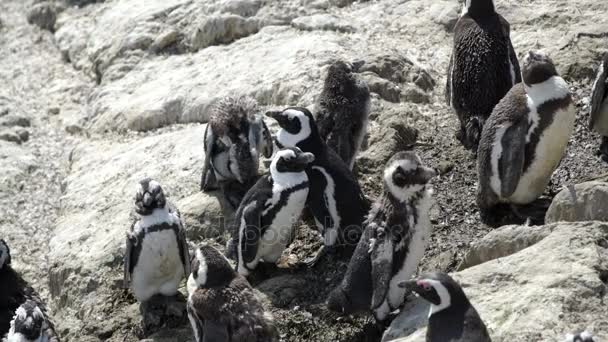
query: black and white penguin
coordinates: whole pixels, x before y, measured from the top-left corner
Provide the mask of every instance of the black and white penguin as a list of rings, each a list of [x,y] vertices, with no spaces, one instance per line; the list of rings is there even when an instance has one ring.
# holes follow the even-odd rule
[[[403,282],[399,285],[409,291],[413,292],[420,297],[431,303],[429,318],[426,335],[426,342],[491,342],[487,328],[476,310],[470,302],[459,284],[447,274],[440,273],[421,274],[418,279]]]
[[[521,82],[520,69],[518,61],[510,39],[510,25],[502,16],[495,11],[493,0],[466,0],[462,13],[455,26],[454,33],[453,50],[448,70],[446,89],[446,102],[454,109],[460,120],[460,129],[457,133],[458,138],[466,148],[476,151],[485,121],[491,113],[494,107],[515,84]]]
[[[602,61],[597,72],[596,79],[593,86],[590,104],[590,112],[589,129],[598,132],[602,137],[599,153],[604,161],[608,162],[608,52],[603,57]]]
[[[552,60],[545,54],[538,52],[529,52],[523,62],[522,78],[524,82],[514,86],[495,108],[484,129],[478,152],[478,178],[477,203],[481,209],[482,219],[486,221],[493,216],[492,209],[501,203],[521,205],[529,204],[541,196],[563,156],[574,126],[575,116],[575,108],[568,85],[558,74]]]
[[[233,208],[237,208],[246,191],[257,181],[260,153],[269,158],[273,152],[272,137],[262,118],[258,113],[259,109],[256,101],[249,97],[241,96],[239,97],[227,97],[220,100],[212,107],[208,123],[206,127],[204,145],[205,155],[203,171],[201,181],[201,190],[208,191],[215,189],[219,186],[222,190],[228,202]]]
[[[265,312],[263,307],[247,280],[233,269],[226,258],[214,248],[208,245],[202,245],[196,252],[191,266],[192,272],[187,283],[189,297],[187,305],[188,316],[194,332],[196,342],[275,342],[280,340],[271,315]]]
[[[324,246],[331,248],[341,245],[348,245],[355,246],[361,236],[363,223],[370,207],[370,203],[362,192],[358,182],[346,163],[323,141],[319,134],[317,126],[311,113],[308,109],[299,107],[290,107],[281,111],[272,111],[265,114],[277,121],[280,127],[276,137],[276,142],[279,147],[298,147],[304,152],[312,153],[315,157],[314,161],[306,170],[310,184],[309,194],[307,200],[307,205],[315,219],[316,224],[324,239]],[[309,261],[309,265],[315,264],[327,249],[322,249],[316,256]]]
[[[54,328],[50,325],[44,312],[38,307],[37,303],[32,300],[28,300],[16,309],[14,318],[10,323],[10,330],[3,341],[10,342],[58,342],[59,340],[54,333]]]
[[[46,337],[48,342],[58,342],[59,338],[55,331],[54,326],[47,316],[44,303],[38,294],[11,266],[11,258],[10,249],[5,240],[0,240],[0,282],[1,286],[0,295],[0,337],[7,336],[9,342],[18,341],[38,341],[33,334],[26,333],[23,329],[23,323],[27,321],[28,316],[31,311],[30,308],[35,306],[35,312],[37,316],[41,316],[45,323],[42,330],[42,334]],[[39,318],[33,318],[32,322],[41,320]],[[37,329],[38,334],[41,333],[40,329]]]
[[[257,267],[259,262],[275,263],[294,236],[293,227],[301,215],[304,208],[309,191],[309,182],[305,170],[314,159],[313,153],[304,153],[298,148],[286,148],[277,152],[271,163],[269,174],[262,177],[248,192],[241,203],[235,217],[235,226],[233,238],[237,253],[237,270],[239,274],[246,276]]]
[[[391,312],[399,308],[404,302],[405,289],[397,286],[402,282],[410,279],[415,273],[426,248],[432,229],[429,217],[429,210],[433,202],[430,181],[436,174],[434,169],[424,166],[418,156],[413,152],[399,152],[390,159],[384,171],[384,191],[374,204],[364,225],[365,231],[353,255],[341,284],[331,292],[328,301],[328,309],[344,314],[348,314],[371,309],[377,321],[384,321]]]
[[[363,142],[364,137],[367,132],[368,120],[370,105],[370,93],[367,83],[355,74],[364,62],[347,63],[342,61],[336,61],[329,67],[322,91],[315,107],[316,121],[321,138],[346,162],[350,169],[354,167],[355,158]]]
[[[575,334],[567,334],[565,339],[564,342],[595,342],[595,341],[592,334],[587,331],[585,331]]]
[[[190,269],[190,258],[185,233],[185,228],[178,211],[169,204],[159,183],[154,180],[147,178],[139,182],[135,197],[135,211],[139,215],[127,233],[124,263],[124,279],[125,287],[130,286],[136,299],[145,306],[146,302],[155,295],[174,296],[178,293],[178,287],[184,276],[188,276]]]

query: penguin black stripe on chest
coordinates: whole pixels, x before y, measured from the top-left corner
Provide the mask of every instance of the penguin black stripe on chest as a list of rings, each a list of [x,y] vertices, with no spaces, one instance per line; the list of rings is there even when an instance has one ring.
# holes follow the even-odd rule
[[[268,227],[268,225],[272,223],[276,217],[277,213],[283,208],[285,207],[290,196],[295,192],[309,188],[309,181],[304,182],[300,183],[293,187],[287,189],[280,194],[279,200],[275,203],[269,203],[264,206],[264,211],[267,212],[263,215],[262,222],[263,226],[262,231],[262,236]]]
[[[145,229],[138,232],[133,241],[133,245],[131,257],[131,261],[129,269],[129,272],[133,272],[133,270],[137,264],[144,244],[137,242],[142,242],[145,236],[145,235],[153,233],[168,230],[172,230],[175,236],[179,236],[179,226],[175,224],[172,224],[165,222],[158,224],[148,227]],[[189,263],[191,261],[185,259],[184,254],[184,250],[185,246],[178,244],[179,251],[181,260],[183,264]]]

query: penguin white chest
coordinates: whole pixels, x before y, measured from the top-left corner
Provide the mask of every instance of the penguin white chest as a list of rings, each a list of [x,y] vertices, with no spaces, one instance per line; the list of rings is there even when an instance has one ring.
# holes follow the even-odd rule
[[[283,251],[292,239],[294,225],[298,220],[304,208],[309,189],[307,188],[297,190],[290,193],[283,207],[278,210],[273,220],[261,238],[260,250],[258,252],[258,257],[266,262],[276,262],[280,257]],[[278,203],[278,199],[281,191],[272,191],[276,194],[273,198],[269,200],[273,205],[262,214],[265,215]]]
[[[550,125],[541,132],[538,142],[534,148],[533,159],[528,168],[522,175],[515,191],[509,199],[510,202],[518,204],[526,204],[530,203],[542,195],[551,178],[552,174],[558,166],[564,154],[569,139],[573,131],[575,118],[575,106],[571,103],[568,107],[557,110],[554,114],[553,120]],[[531,106],[531,130],[535,126],[534,116],[539,117],[535,107]]]
[[[181,261],[177,239],[173,230],[168,229],[159,231],[147,233],[143,240],[140,254],[132,274],[132,289],[137,299],[143,301],[156,294],[170,295],[174,295],[181,280],[184,274],[184,268]]]

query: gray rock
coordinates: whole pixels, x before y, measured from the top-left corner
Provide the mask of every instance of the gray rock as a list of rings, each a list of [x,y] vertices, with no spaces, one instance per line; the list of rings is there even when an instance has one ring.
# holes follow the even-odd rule
[[[300,276],[292,275],[283,275],[281,276],[275,277],[264,281],[257,286],[256,289],[266,295],[272,304],[273,305],[279,307],[288,307],[292,301],[304,293],[307,289],[306,280]]]
[[[237,15],[225,14],[224,15],[214,16],[203,18],[201,22],[194,32],[190,40],[191,51],[197,51],[212,45],[227,44],[244,37],[257,33],[262,26],[258,19],[254,18],[245,18]]]
[[[453,274],[486,324],[494,341],[530,340],[549,341],[561,340],[566,332],[587,328],[596,333],[598,339],[608,338],[606,322],[598,318],[608,316],[608,308],[602,299],[607,290],[608,258],[608,224],[597,222],[581,223],[563,223],[550,225],[540,229],[550,233],[530,246],[503,258],[495,259]],[[413,342],[423,339],[425,328],[417,329],[420,320],[426,320],[429,311],[406,309],[395,319],[383,341]],[[505,238],[530,227],[506,227]]]
[[[3,129],[5,130],[0,130],[0,140],[17,143],[17,144],[21,144],[22,142],[21,138],[17,132],[9,129]]]
[[[260,9],[262,4],[260,0],[229,0],[222,3],[221,13],[228,13],[236,15],[243,17],[251,17],[256,15]]]
[[[576,221],[608,221],[608,186],[608,182],[596,181],[592,181],[566,187],[554,198],[544,220],[548,223],[563,221],[575,222]]]
[[[380,77],[374,73],[370,72],[366,72],[362,74],[363,78],[367,83],[371,92],[377,93],[381,98],[387,101],[392,102],[399,102],[401,93],[400,88],[392,82],[386,79]]]
[[[31,123],[29,118],[23,116],[12,114],[6,114],[8,115],[0,116],[0,126],[15,127],[13,126],[29,127]]]
[[[417,104],[430,103],[430,96],[419,88],[410,86],[406,86],[402,94],[402,101],[409,102]]]
[[[453,1],[437,1],[432,4],[430,10],[432,14],[431,18],[435,23],[441,25],[447,32],[452,32],[456,24],[461,12],[462,6],[459,2]]]
[[[179,38],[179,31],[172,29],[170,29],[164,32],[163,32],[157,36],[150,46],[150,49],[156,52],[158,52],[177,42]]]
[[[223,201],[221,194],[217,193],[208,194],[200,192],[196,192],[190,196],[180,199],[176,204],[180,211],[187,227],[187,238],[195,240],[201,240],[219,237],[227,231],[227,227],[231,224],[234,213],[230,212],[224,212],[224,210],[228,210],[229,206],[224,209],[221,205]]]
[[[57,9],[53,3],[49,1],[50,2],[43,2],[33,5],[27,15],[27,19],[30,24],[34,24],[42,29],[50,31],[54,31],[54,27],[57,17]]]
[[[355,31],[354,27],[347,22],[331,14],[324,13],[322,14],[317,14],[309,16],[305,16],[297,18],[292,21],[292,26],[298,29],[307,31],[322,30],[342,32],[353,32]]]

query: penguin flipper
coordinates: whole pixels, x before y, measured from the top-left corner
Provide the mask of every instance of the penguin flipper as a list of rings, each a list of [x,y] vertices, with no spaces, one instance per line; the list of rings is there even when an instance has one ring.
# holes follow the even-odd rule
[[[126,235],[126,249],[124,257],[124,267],[123,288],[129,288],[131,279],[130,275],[132,267],[131,266],[131,256],[133,249],[133,247],[135,240],[132,234],[136,221],[133,222],[129,231]]]
[[[452,55],[449,62],[447,78],[445,90],[445,95],[444,93],[446,104],[449,106],[453,105],[452,104],[452,88],[451,90],[452,85],[452,81],[453,63],[453,53]]]
[[[523,172],[525,156],[525,150],[527,130],[527,123],[525,119],[521,119],[506,130],[501,140],[502,146],[509,146],[503,149],[501,156],[499,160],[499,174],[501,182],[501,196],[507,198],[511,196],[515,191],[518,185]]]
[[[211,165],[211,159],[214,152],[214,147],[216,143],[217,138],[213,132],[213,130],[209,128],[209,124],[206,125],[204,136],[204,151],[205,155],[204,159],[203,172],[202,172],[200,189],[205,192],[212,190],[217,187],[215,173]]]
[[[187,312],[195,337],[195,342],[203,342],[205,334],[203,328],[205,326],[205,322],[200,317],[197,313],[195,306],[194,308],[194,303],[198,298],[195,290],[195,294],[190,297],[192,298],[188,300],[186,308],[187,308]]]
[[[608,81],[608,67],[607,63],[608,59],[608,52],[599,67],[593,86],[591,98],[590,103],[590,110],[589,129],[593,130],[597,121],[599,117],[602,112],[601,108],[604,101],[607,95]]]
[[[255,201],[244,208],[243,213],[243,217],[245,222],[245,226],[241,228],[243,230],[240,236],[242,239],[239,243],[239,247],[242,252],[242,260],[245,264],[253,262],[257,254],[259,240],[261,237],[261,214],[262,210],[258,206],[259,201]]]
[[[262,119],[262,140],[263,144],[262,147],[263,154],[266,158],[270,158],[272,156],[274,147],[273,146],[273,139],[272,135],[265,122]]]
[[[372,268],[371,272],[372,274],[372,287],[373,288],[371,309],[375,309],[382,305],[389,289],[393,259],[393,246],[392,239],[387,234],[387,232],[383,232],[381,237],[379,234],[375,234],[375,240],[372,240],[370,249]]]
[[[228,332],[228,330],[226,326],[220,323],[209,320],[204,321],[204,332],[203,342],[230,342],[230,338]]]
[[[180,252],[180,256],[182,263],[184,266],[184,274],[187,279],[191,273],[191,269],[190,256],[186,236],[186,231],[185,224],[183,220],[179,211],[176,207],[175,209],[176,214],[179,220],[179,226],[177,240],[178,244],[178,248]]]

